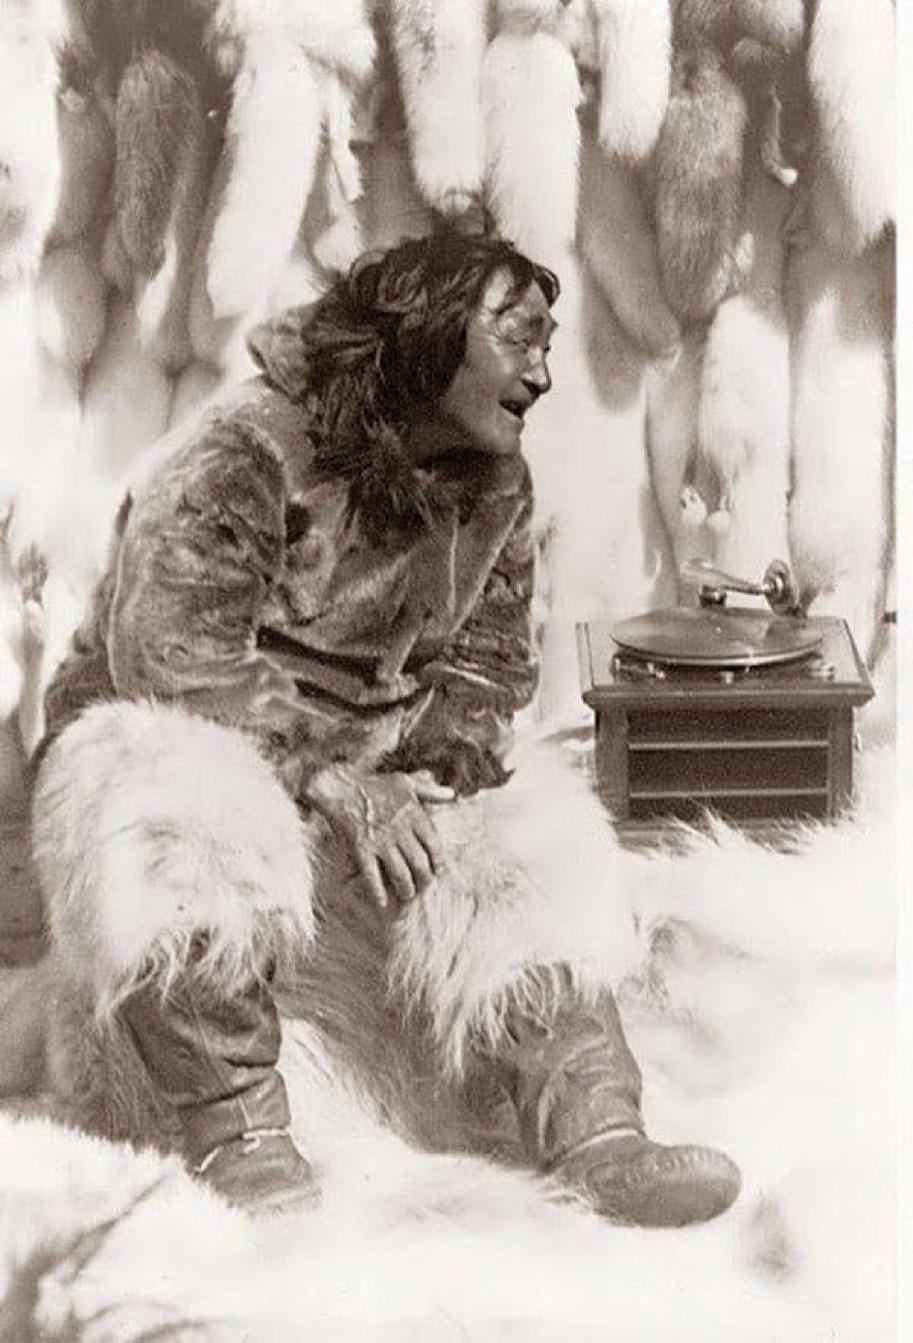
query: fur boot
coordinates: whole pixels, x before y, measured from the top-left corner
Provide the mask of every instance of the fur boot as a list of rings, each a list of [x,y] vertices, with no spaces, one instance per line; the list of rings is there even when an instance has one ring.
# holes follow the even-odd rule
[[[858,254],[867,244],[876,239],[895,216],[895,9],[893,0],[874,0],[863,8],[849,0],[818,0],[811,28],[807,62],[814,117],[813,213],[817,231],[832,250],[848,255]]]
[[[409,132],[413,168],[423,198],[439,215],[455,220],[480,207],[482,187],[484,143],[480,80],[485,40],[485,5],[481,0],[390,0],[392,41]]]
[[[174,708],[118,703],[89,709],[53,743],[42,762],[35,788],[33,815],[34,860],[45,903],[56,970],[49,1045],[53,1088],[71,1116],[89,1128],[168,1144],[174,1140],[174,1110],[185,1106],[167,1082],[169,1041],[196,1013],[218,1033],[229,1028],[218,1004],[245,1000],[269,963],[302,955],[313,934],[310,851],[296,810],[269,768],[241,736]],[[264,1014],[251,999],[251,1022]],[[175,1020],[164,1010],[174,998]]]
[[[671,12],[669,0],[593,0],[599,56],[600,85],[599,106],[599,144],[603,153],[634,161],[644,161],[655,145],[666,110],[669,94],[671,49]]]
[[[510,1014],[509,1041],[500,1048],[495,1065],[503,1072],[516,1109],[526,1150],[533,1163],[576,1191],[594,1210],[612,1221],[643,1226],[678,1226],[712,1219],[727,1209],[740,1191],[740,1175],[734,1164],[720,1152],[694,1145],[665,1147],[646,1138],[641,1113],[641,1073],[628,1046],[613,995],[605,991],[593,1004],[582,1003],[567,975],[550,967],[542,1000],[535,1008],[515,1008]]]
[[[723,301],[715,314],[706,341],[702,371],[698,428],[698,457],[715,479],[719,511],[726,514],[725,523],[717,532],[714,560],[718,565],[750,580],[759,580],[771,558],[788,559],[786,511],[789,482],[789,405],[790,389],[789,334],[783,305],[784,253],[781,230],[790,202],[789,193],[758,167],[746,195],[744,222],[754,240],[752,264],[739,293]]]
[[[791,296],[791,322],[793,333],[792,492],[789,509],[790,547],[801,594],[814,613],[832,613],[847,618],[863,658],[873,658],[884,607],[890,516],[890,486],[892,453],[891,320],[886,277],[893,270],[892,250],[886,241],[872,246],[858,258],[842,258],[821,243],[793,253],[788,270],[787,291]]]

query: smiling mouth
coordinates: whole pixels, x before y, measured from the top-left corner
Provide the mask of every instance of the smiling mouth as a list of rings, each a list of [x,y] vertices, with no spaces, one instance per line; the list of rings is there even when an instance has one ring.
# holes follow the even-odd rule
[[[522,426],[524,422],[524,416],[529,407],[525,402],[505,401],[500,403],[502,408],[516,420]]]

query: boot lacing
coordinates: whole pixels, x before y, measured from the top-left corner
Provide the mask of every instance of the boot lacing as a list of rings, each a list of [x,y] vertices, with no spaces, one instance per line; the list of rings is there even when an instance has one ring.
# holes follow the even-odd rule
[[[202,1175],[219,1155],[230,1147],[239,1142],[243,1144],[241,1148],[241,1155],[246,1156],[256,1152],[260,1147],[264,1139],[270,1137],[291,1137],[288,1126],[271,1128],[261,1128],[244,1132],[237,1137],[226,1142],[218,1144],[210,1150],[196,1166],[192,1168],[195,1175]]]

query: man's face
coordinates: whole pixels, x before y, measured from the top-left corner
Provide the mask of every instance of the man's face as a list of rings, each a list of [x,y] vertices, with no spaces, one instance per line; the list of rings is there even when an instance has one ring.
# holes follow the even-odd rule
[[[513,298],[509,297],[516,282],[508,269],[502,267],[490,277],[477,310],[468,323],[465,356],[440,405],[446,422],[471,439],[474,448],[496,456],[519,453],[526,412],[551,385],[547,362],[551,334],[555,327],[543,292],[535,282]]]

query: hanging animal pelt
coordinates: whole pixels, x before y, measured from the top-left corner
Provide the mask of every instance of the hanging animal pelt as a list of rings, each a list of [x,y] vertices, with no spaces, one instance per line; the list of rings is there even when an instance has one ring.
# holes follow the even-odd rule
[[[740,215],[748,153],[758,154],[765,169],[784,185],[797,179],[781,142],[781,114],[786,85],[790,87],[804,31],[803,0],[675,0],[673,7],[673,61],[671,98],[654,157],[656,222],[663,279],[669,304],[683,321],[706,321],[727,294],[737,289],[751,259],[741,232]],[[753,133],[750,147],[745,144],[749,127]]]
[[[0,284],[35,274],[57,206],[60,170],[57,140],[55,99],[59,80],[57,52],[66,31],[61,0],[0,0],[0,82],[3,88],[3,115],[0,119],[0,244]]]
[[[409,133],[412,164],[421,195],[432,208],[446,218],[459,219],[479,206],[482,188],[484,143],[480,85],[482,61],[486,40],[484,0],[389,0],[393,47]]]
[[[70,243],[89,232],[97,222],[107,198],[113,167],[114,149],[113,126],[89,80],[67,78],[68,61],[63,62],[64,77],[57,108],[58,141],[61,165],[60,187],[56,210],[48,241],[52,245]]]
[[[707,334],[702,371],[698,427],[698,454],[718,483],[713,502],[720,509],[714,558],[718,564],[750,579],[759,579],[771,558],[788,559],[786,510],[789,479],[789,405],[790,391],[789,336],[782,298],[784,271],[783,223],[791,204],[790,192],[757,167],[747,187],[744,221],[754,241],[752,263],[739,292],[721,302]]]
[[[796,252],[789,263],[787,282],[793,330],[793,477],[789,524],[792,558],[803,599],[815,613],[834,613],[847,619],[863,657],[872,658],[884,607],[890,512],[891,421],[891,334],[890,279],[893,267],[892,247],[885,240],[855,258],[838,257],[820,242]]]
[[[104,337],[90,366],[83,391],[79,439],[74,467],[71,525],[75,534],[82,536],[81,559],[88,595],[106,559],[110,530],[123,494],[125,479],[148,448],[163,434],[168,422],[172,390],[171,379],[156,360],[144,350],[139,339],[136,314],[130,296],[116,295],[110,303]]]
[[[114,210],[111,233],[106,245],[107,265],[111,278],[125,289],[134,276],[151,277],[165,261],[165,235],[176,207],[176,197],[185,186],[187,156],[193,152],[194,128],[215,100],[218,80],[205,59],[203,38],[209,5],[203,0],[74,0],[88,50],[93,54],[102,81],[111,88],[114,98],[115,157],[113,190]]]
[[[500,28],[487,50],[483,64],[482,89],[486,143],[486,202],[501,232],[539,261],[558,267],[575,239],[577,209],[579,133],[577,110],[582,98],[578,69],[561,23],[563,6],[557,3],[520,3],[516,0],[501,0],[498,10]]]
[[[599,109],[599,141],[604,153],[636,161],[644,160],[654,147],[668,103],[670,79],[671,42],[671,13],[669,0],[592,0],[596,29],[600,78]]]
[[[222,166],[211,203],[212,238],[203,231],[197,278],[197,301],[210,304],[213,320],[240,316],[253,308],[272,285],[295,243],[301,218],[311,192],[327,115],[327,88],[335,98],[340,88],[334,74],[353,92],[370,74],[374,57],[374,39],[361,0],[349,0],[329,6],[314,0],[278,0],[265,4],[252,0],[219,0],[209,37],[233,88]],[[194,343],[198,357],[212,356],[201,331]]]
[[[712,45],[727,63],[727,68],[746,96],[750,118],[761,130],[758,140],[763,166],[783,185],[793,185],[797,172],[784,160],[784,147],[781,141],[781,114],[805,31],[805,0],[674,0],[674,46],[679,50]]]
[[[741,217],[743,169],[747,112],[744,96],[725,68],[724,60],[713,46],[708,45],[677,51],[673,59],[670,101],[653,158],[655,226],[662,284],[667,301],[679,320],[686,324],[707,321],[725,296],[737,288],[750,257],[742,234]]]
[[[607,157],[593,136],[584,133],[581,147],[579,240],[581,251],[626,333],[639,349],[654,357],[668,356],[681,341],[680,327],[664,296],[660,283],[656,244],[648,214],[643,204],[637,170],[619,159]]]
[[[169,212],[161,238],[162,263],[151,276],[139,275],[133,280],[133,297],[138,320],[137,335],[143,349],[171,375],[185,368],[192,358],[188,313],[198,239],[205,207],[207,189],[217,152],[212,132],[198,100],[194,99],[188,104],[182,144],[174,179]]]
[[[675,595],[680,595],[677,573],[683,562],[698,557],[710,560],[715,552],[713,532],[706,523],[714,510],[707,502],[707,491],[696,484],[694,467],[697,459],[698,416],[704,352],[704,337],[693,334],[685,337],[676,361],[653,365],[647,377],[646,441],[652,487],[670,545],[675,573]]]
[[[871,0],[862,6],[853,0],[818,0],[810,33],[807,64],[815,127],[812,203],[815,228],[833,250],[853,256],[878,237],[895,215],[895,10],[892,0]]]

